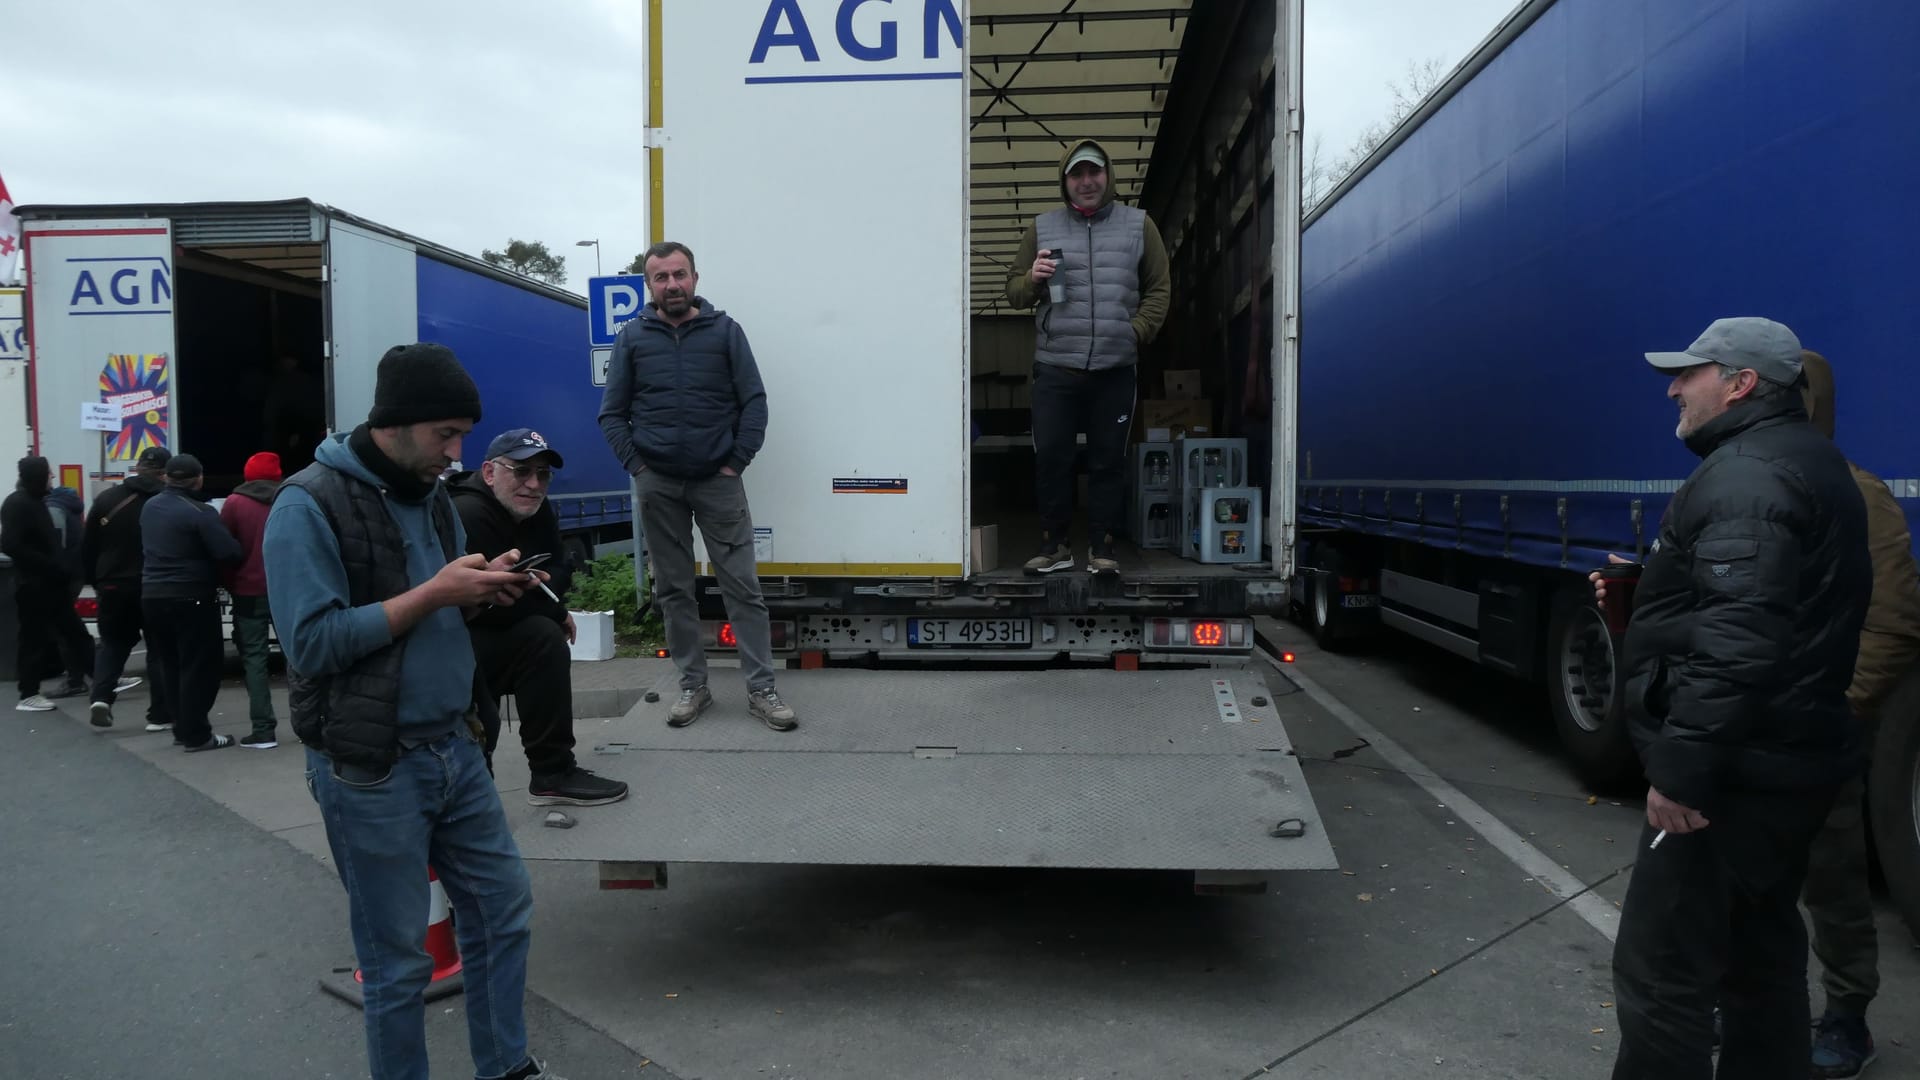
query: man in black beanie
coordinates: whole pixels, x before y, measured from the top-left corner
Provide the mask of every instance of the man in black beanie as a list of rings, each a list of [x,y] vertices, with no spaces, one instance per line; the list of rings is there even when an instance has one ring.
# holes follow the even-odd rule
[[[0,504],[0,548],[13,562],[18,632],[19,711],[42,712],[55,709],[51,697],[78,696],[87,692],[86,676],[93,666],[93,642],[71,602],[73,578],[61,555],[61,545],[44,499],[50,488],[51,470],[46,457],[30,456],[18,460],[18,486]],[[39,693],[41,680],[58,674],[63,665],[67,676],[62,688],[49,696]]]
[[[543,574],[509,571],[522,553],[509,550],[491,562],[465,552],[465,533],[440,478],[482,413],[478,390],[451,351],[440,344],[397,345],[380,360],[369,422],[319,444],[314,463],[284,481],[270,512],[263,542],[269,598],[287,660],[292,728],[307,748],[310,780],[338,873],[349,894],[352,934],[363,982],[368,1053],[374,1076],[427,1077],[424,1000],[434,964],[422,948],[421,923],[429,908],[428,853],[452,906],[465,977],[466,1009],[476,1076],[512,1080],[557,1079],[529,1054],[523,1009],[532,892],[483,753],[479,710],[493,705],[477,675],[466,620],[488,603],[510,607]]]

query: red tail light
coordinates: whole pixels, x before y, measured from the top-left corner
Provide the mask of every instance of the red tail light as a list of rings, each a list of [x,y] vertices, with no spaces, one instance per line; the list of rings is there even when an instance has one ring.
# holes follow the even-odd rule
[[[84,619],[98,618],[98,600],[93,597],[79,597],[74,602],[74,608],[77,614]]]
[[[736,634],[730,622],[721,624],[718,630],[717,639],[719,646],[727,648],[738,648],[738,643]]]
[[[1208,621],[1192,623],[1190,634],[1193,645],[1203,647],[1218,647],[1225,644],[1226,632],[1224,623]]]

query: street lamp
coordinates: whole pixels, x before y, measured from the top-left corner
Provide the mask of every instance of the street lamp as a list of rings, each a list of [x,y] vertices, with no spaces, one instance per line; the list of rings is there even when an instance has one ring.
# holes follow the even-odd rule
[[[596,276],[600,276],[601,272],[600,251],[600,242],[596,239],[594,240],[584,240],[575,242],[577,247],[586,247],[590,246],[594,248],[596,259]]]

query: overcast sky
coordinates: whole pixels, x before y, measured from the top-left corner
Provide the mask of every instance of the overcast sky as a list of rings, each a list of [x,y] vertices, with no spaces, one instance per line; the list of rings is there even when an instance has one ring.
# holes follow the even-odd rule
[[[17,203],[163,202],[307,197],[474,255],[511,237],[542,241],[567,258],[573,289],[583,289],[595,253],[573,242],[598,237],[607,273],[616,271],[643,247],[640,126],[643,0],[461,0],[337,0],[325,5],[196,0],[190,5],[93,0],[9,4],[6,75],[0,79],[0,171]],[[1386,84],[1412,62],[1437,57],[1449,68],[1484,38],[1518,0],[1308,0],[1305,77],[1308,132],[1320,131],[1331,154],[1391,106]]]

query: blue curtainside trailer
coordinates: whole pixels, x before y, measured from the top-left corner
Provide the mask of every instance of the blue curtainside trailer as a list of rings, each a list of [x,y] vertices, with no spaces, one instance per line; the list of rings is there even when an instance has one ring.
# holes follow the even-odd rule
[[[1536,0],[1522,5],[1388,141],[1308,215],[1303,242],[1299,506],[1304,567],[1294,586],[1298,613],[1327,640],[1376,625],[1411,634],[1490,667],[1543,681],[1565,744],[1592,775],[1621,777],[1636,767],[1620,721],[1613,645],[1583,579],[1610,551],[1633,555],[1651,542],[1669,496],[1698,461],[1674,436],[1675,410],[1642,353],[1683,348],[1715,317],[1759,314],[1782,321],[1832,362],[1838,387],[1837,442],[1854,461],[1885,478],[1910,516],[1920,494],[1910,415],[1920,376],[1907,359],[1920,326],[1920,277],[1908,248],[1920,231],[1920,64],[1920,6],[1898,0]],[[1890,710],[1877,753],[1876,801],[1904,827],[1882,830],[1882,855],[1899,864],[1909,917],[1920,923],[1920,864],[1914,845],[1920,686],[1909,685]]]

